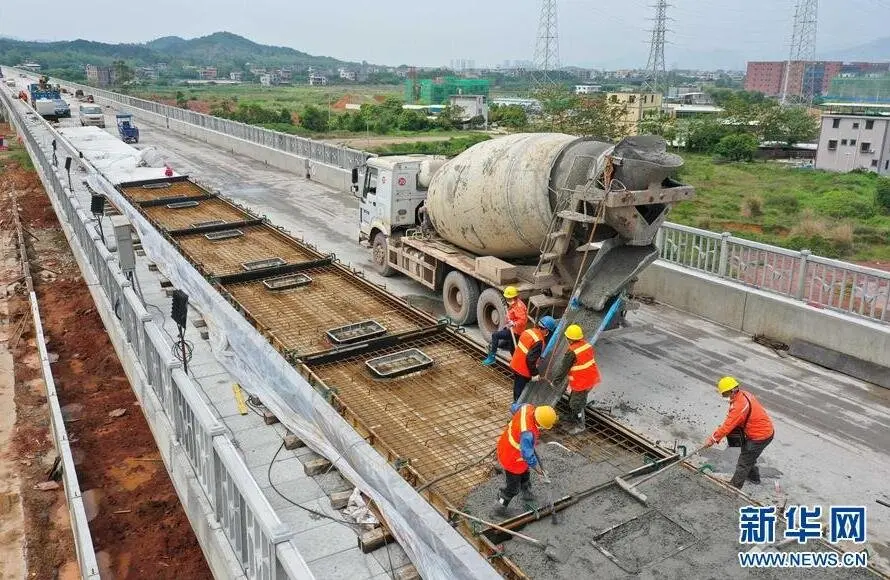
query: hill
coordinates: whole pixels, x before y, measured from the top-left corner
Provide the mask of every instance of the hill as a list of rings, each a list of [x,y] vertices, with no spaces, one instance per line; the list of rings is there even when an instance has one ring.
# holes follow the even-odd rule
[[[867,43],[846,49],[836,50],[828,52],[823,56],[832,60],[855,61],[884,62],[890,61],[890,37],[876,39]]]
[[[311,55],[291,48],[262,45],[228,32],[217,32],[207,36],[191,39],[185,39],[174,36],[159,38],[144,44],[109,44],[84,40],[53,42],[37,42],[0,38],[0,62],[11,65],[26,61],[37,61],[49,72],[70,78],[87,64],[108,65],[117,60],[124,60],[131,67],[146,66],[165,61],[174,69],[186,66],[215,66],[223,72],[242,69],[247,64],[262,66],[292,66],[299,70],[308,67],[332,68],[350,64],[331,57]]]

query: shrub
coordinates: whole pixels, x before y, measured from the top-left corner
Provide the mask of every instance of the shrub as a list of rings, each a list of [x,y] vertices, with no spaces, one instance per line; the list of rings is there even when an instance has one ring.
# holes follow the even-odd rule
[[[798,196],[793,193],[787,193],[781,192],[769,195],[766,199],[764,205],[770,208],[774,208],[784,214],[794,214],[798,212],[800,208],[800,202]]]
[[[884,213],[890,213],[890,178],[880,178],[877,182],[875,189],[875,203]]]
[[[743,200],[741,213],[744,217],[755,218],[762,216],[763,212],[763,201],[758,197],[748,197]]]
[[[812,206],[820,213],[834,218],[867,219],[876,214],[874,200],[865,198],[851,191],[829,190],[817,198]]]
[[[713,148],[714,153],[726,160],[731,161],[751,161],[756,153],[759,146],[759,141],[755,136],[746,134],[735,134],[722,137],[718,144]]]

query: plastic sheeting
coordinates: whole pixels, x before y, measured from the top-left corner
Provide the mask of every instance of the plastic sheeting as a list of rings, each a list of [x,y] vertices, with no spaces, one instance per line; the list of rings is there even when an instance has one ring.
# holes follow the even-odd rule
[[[240,382],[261,398],[287,428],[296,434],[314,450],[329,459],[344,476],[375,501],[385,516],[394,534],[424,578],[500,578],[487,561],[456,531],[363,439],[334,410],[295,370],[162,236],[102,175],[93,172],[87,179],[91,188],[106,195],[129,219],[141,239],[142,246],[154,262],[165,266],[165,275],[179,288],[185,291],[208,323],[214,352],[221,364]]]

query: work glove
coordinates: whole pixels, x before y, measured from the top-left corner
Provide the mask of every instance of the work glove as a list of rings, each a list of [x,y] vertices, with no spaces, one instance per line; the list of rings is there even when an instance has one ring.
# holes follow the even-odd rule
[[[571,395],[571,387],[569,386],[567,386],[565,390],[565,395]]]
[[[717,440],[712,436],[710,436],[705,440],[704,445],[704,447],[709,448],[716,444],[717,444]]]
[[[540,375],[537,374],[533,376],[531,378],[532,381],[540,381]]]

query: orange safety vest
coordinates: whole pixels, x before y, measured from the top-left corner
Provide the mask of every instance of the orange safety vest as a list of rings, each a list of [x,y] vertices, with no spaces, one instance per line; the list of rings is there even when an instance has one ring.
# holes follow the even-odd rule
[[[525,431],[532,431],[536,443],[539,436],[539,428],[534,417],[535,405],[525,404],[516,412],[500,437],[497,446],[497,456],[502,467],[508,472],[519,475],[526,473],[528,469],[528,465],[522,456],[520,443],[521,433]]]
[[[513,354],[510,365],[515,372],[523,377],[530,378],[533,373],[528,367],[527,356],[532,347],[537,343],[543,341],[544,337],[542,332],[536,328],[532,328],[522,333],[519,338],[516,349]]]
[[[568,374],[568,384],[572,391],[587,391],[592,389],[598,385],[601,379],[600,373],[595,360],[595,351],[591,344],[582,340],[569,343],[569,349],[575,354],[575,361]]]

